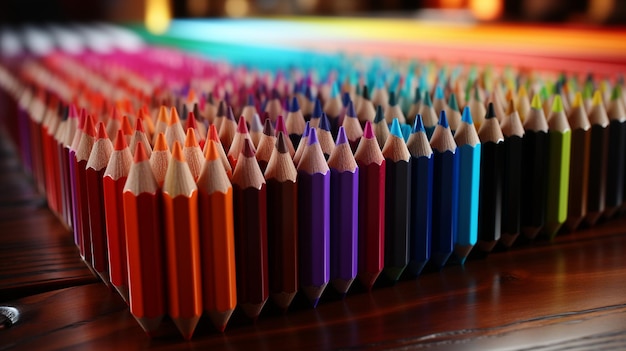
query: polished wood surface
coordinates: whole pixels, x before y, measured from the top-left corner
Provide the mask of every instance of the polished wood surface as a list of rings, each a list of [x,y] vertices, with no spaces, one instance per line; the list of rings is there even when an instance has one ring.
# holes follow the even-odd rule
[[[0,174],[3,181],[0,196],[0,306],[14,306],[21,312],[19,321],[11,327],[0,331],[0,349],[110,349],[115,348],[271,350],[328,349],[520,349],[549,350],[565,348],[582,349],[625,349],[626,343],[626,216],[600,224],[593,228],[557,236],[553,243],[543,239],[502,252],[493,253],[487,259],[468,261],[465,266],[449,266],[440,271],[430,271],[415,279],[403,279],[393,286],[380,281],[370,293],[357,284],[343,301],[331,292],[326,294],[317,309],[307,307],[305,298],[298,295],[294,306],[284,315],[270,304],[255,323],[250,322],[239,309],[224,333],[218,333],[204,317],[190,342],[183,341],[170,320],[166,322],[156,338],[149,339],[133,319],[126,305],[117,294],[96,279],[80,259],[69,231],[46,209],[15,161],[14,153],[3,144]]]

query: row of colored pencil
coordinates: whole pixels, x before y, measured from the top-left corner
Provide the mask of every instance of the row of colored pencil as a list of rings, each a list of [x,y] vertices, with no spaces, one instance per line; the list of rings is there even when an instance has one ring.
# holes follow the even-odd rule
[[[451,258],[463,263],[470,253],[485,255],[498,244],[510,248],[521,233],[533,240],[541,231],[553,238],[563,225],[574,231],[583,220],[593,226],[602,216],[611,218],[623,204],[626,130],[623,96],[618,82],[606,98],[606,86],[589,97],[593,79],[585,81],[585,95],[561,77],[551,95],[546,88],[532,89],[531,100],[522,84],[516,91],[484,76],[467,85],[467,93],[458,91],[459,81],[440,77],[432,90],[422,81],[407,109],[401,107],[394,92],[381,80],[371,96],[366,85],[314,84],[295,81],[295,91],[268,87],[261,78],[240,74],[253,80],[246,93],[232,94],[220,87],[197,96],[194,89],[177,92],[154,88],[152,99],[140,88],[147,78],[138,68],[141,58],[126,56],[115,62],[130,78],[98,68],[102,58],[94,57],[91,66],[61,55],[23,67],[18,77],[0,70],[0,82],[19,104],[18,115],[5,121],[17,142],[25,165],[48,200],[49,206],[71,229],[82,257],[106,283],[111,283],[129,303],[131,311],[148,334],[158,329],[162,317],[169,314],[185,338],[190,338],[204,311],[219,330],[223,330],[237,304],[250,318],[257,318],[269,297],[281,308],[286,310],[299,290],[316,306],[328,283],[345,295],[357,277],[366,288],[372,288],[382,271],[389,281],[397,281],[405,271],[418,276],[427,264],[442,269]],[[117,84],[122,93],[93,88],[96,83],[112,85]],[[82,91],[64,90],[63,79]],[[68,73],[79,68],[87,78],[78,78]],[[106,101],[122,96],[112,107]]]

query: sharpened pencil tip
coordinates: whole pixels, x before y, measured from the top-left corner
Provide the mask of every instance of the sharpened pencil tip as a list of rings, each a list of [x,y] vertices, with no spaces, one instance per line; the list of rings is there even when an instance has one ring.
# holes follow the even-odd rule
[[[491,102],[488,104],[488,108],[485,117],[485,119],[489,119],[497,117],[496,116],[494,107],[493,102]]]
[[[108,138],[108,135],[107,135],[105,126],[103,122],[99,122],[97,126],[96,138],[99,139],[103,139]]]
[[[366,100],[370,100],[369,91],[367,85],[363,85],[362,92],[362,98]]]
[[[179,142],[177,141],[175,141],[172,148],[172,158],[182,162],[185,162],[185,158],[183,153],[182,148]]]
[[[465,106],[463,110],[462,117],[462,121],[468,124],[473,124],[473,121],[470,108],[467,106]]]
[[[310,128],[310,132],[308,137],[308,141],[307,145],[312,145],[318,143],[317,133],[315,128]]]
[[[389,106],[395,106],[396,104],[396,98],[394,90],[389,92],[389,97],[388,102]]]
[[[603,103],[602,94],[600,90],[596,90],[593,96],[592,105],[593,106],[599,106]]]
[[[276,122],[275,131],[276,135],[280,132],[287,134],[287,131],[284,119],[282,115],[279,115],[277,118]]]
[[[382,106],[380,105],[378,105],[376,109],[376,115],[375,113],[374,123],[380,123],[380,122],[385,120]]]
[[[618,85],[617,85],[612,89],[611,96],[611,101],[614,101],[621,97],[622,93],[621,91],[621,87]]]
[[[444,95],[443,90],[441,86],[442,85],[437,84],[435,92],[435,98],[438,99],[444,99]]]
[[[575,95],[575,96],[574,100],[572,104],[572,108],[577,108],[581,106],[583,106],[583,97],[581,92],[577,92]]]
[[[144,133],[145,132],[142,120],[141,118],[137,118],[135,127],[135,131]]]
[[[432,107],[432,101],[429,93],[427,92],[429,91],[425,91],[424,93],[424,97],[423,102],[425,106]]]
[[[116,136],[114,147],[114,150],[119,151],[120,151],[126,148],[127,146],[126,139],[122,131],[123,130],[118,130]]]
[[[214,141],[218,142],[220,141],[218,132],[216,126],[213,124],[209,126],[208,139]]]
[[[198,144],[195,133],[194,129],[188,127],[184,144],[185,147],[193,147],[198,146]]]
[[[323,112],[320,100],[318,98],[316,99],[315,100],[315,104],[314,109],[312,113],[312,118],[320,118]]]
[[[126,116],[124,116],[122,120],[122,124],[121,128],[123,131],[125,135],[131,135],[133,134],[133,130],[128,117]]]
[[[141,143],[137,143],[137,144],[134,157],[134,163],[137,163],[142,162],[148,160],[147,151],[146,153],[145,146]],[[123,135],[122,138],[123,140]]]
[[[205,153],[205,158],[207,161],[211,161],[218,160],[220,157],[217,148],[217,144],[210,141],[207,145],[207,150]]]
[[[339,145],[348,143],[348,139],[344,128],[343,126],[340,126],[339,129],[336,142],[336,145]]]
[[[542,105],[541,98],[539,95],[540,94],[534,94],[531,104],[531,107],[534,109],[542,109]]]
[[[226,118],[230,120],[235,121],[234,112],[233,114],[232,106],[229,105],[228,107],[228,111],[226,115]]]
[[[85,124],[83,129],[85,133],[93,137],[97,136],[96,135],[96,131],[95,129],[93,117],[90,115],[88,115],[85,119]]]
[[[346,116],[349,117],[356,118],[357,116],[355,111],[353,102],[350,100],[347,105],[346,110]]]
[[[308,120],[305,125],[305,129],[303,135],[304,139],[305,138],[309,136],[311,127],[310,128],[310,123]]]
[[[271,123],[271,121],[269,118],[265,120],[263,129],[263,133],[268,136],[270,136],[274,135],[274,130]]]
[[[402,138],[403,136],[401,128],[399,122],[397,118],[394,118],[392,121],[392,125],[390,131],[391,134],[397,137]]]
[[[169,118],[166,107],[162,105],[159,110],[158,116],[157,119],[158,121],[163,122],[167,124],[169,124]]]
[[[415,118],[415,120],[412,132],[414,133],[421,132],[425,132],[425,130],[422,117],[421,114],[417,114]]]
[[[322,116],[320,121],[319,128],[320,128],[326,131],[330,131],[331,127],[330,126],[330,122],[326,114],[327,113],[322,113]]]
[[[458,104],[455,93],[451,93],[450,96],[448,103],[448,105],[452,110],[459,111]]]
[[[175,107],[171,107],[170,112],[170,114],[169,125],[173,125],[176,123],[180,123],[180,119],[177,111]]]
[[[292,99],[292,101],[290,107],[290,112],[296,112],[300,110],[299,102],[298,101],[297,97],[294,96]]]
[[[370,121],[366,121],[364,129],[364,132],[363,137],[367,139],[371,139],[374,138],[374,134],[371,123]]]
[[[248,134],[248,130],[245,118],[244,116],[240,116],[238,124],[237,132],[243,134]]]
[[[554,98],[554,100],[552,106],[552,112],[559,113],[563,112],[564,110],[562,101],[560,95],[556,95]]]
[[[277,149],[279,153],[284,154],[288,152],[289,152],[289,150],[286,139],[284,133],[279,133],[276,144]]]
[[[157,136],[157,138],[155,144],[153,148],[154,151],[163,151],[168,150],[168,147],[166,139],[164,133],[159,133]]]
[[[254,147],[252,144],[251,140],[246,138],[245,140],[244,138],[244,148],[243,148],[241,153],[242,153],[244,157],[249,157],[247,158],[254,157],[256,152],[255,153]]]
[[[448,128],[449,126],[446,115],[445,110],[442,110],[440,113],[439,125],[445,128]]]

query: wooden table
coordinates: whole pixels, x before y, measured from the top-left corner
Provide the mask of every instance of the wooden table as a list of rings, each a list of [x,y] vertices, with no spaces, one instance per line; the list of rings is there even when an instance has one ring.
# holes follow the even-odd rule
[[[135,322],[121,298],[97,279],[80,259],[69,231],[54,217],[23,173],[5,134],[0,135],[0,306],[14,306],[21,312],[19,321],[10,328],[0,329],[0,349],[132,349],[143,348],[166,349],[298,350],[303,349],[479,349],[626,349],[626,218],[622,217],[586,230],[558,236],[554,242],[540,241],[490,255],[487,259],[468,261],[465,267],[450,266],[439,272],[429,272],[416,279],[404,279],[392,286],[378,285],[369,293],[357,285],[344,300],[327,293],[317,310],[309,308],[302,297],[298,297],[294,307],[284,315],[269,304],[255,324],[249,321],[238,310],[225,333],[216,332],[206,320],[202,320],[191,343],[183,341],[168,320],[158,338],[149,339]]]

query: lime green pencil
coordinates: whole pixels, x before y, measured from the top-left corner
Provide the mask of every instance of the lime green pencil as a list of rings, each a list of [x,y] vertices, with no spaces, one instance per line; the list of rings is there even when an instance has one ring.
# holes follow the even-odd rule
[[[544,231],[552,240],[565,221],[567,216],[569,177],[570,158],[571,150],[571,129],[564,111],[561,97],[557,95],[554,99],[552,107],[552,111],[548,119],[549,158],[548,161],[548,183],[546,209],[546,222],[544,227]]]

